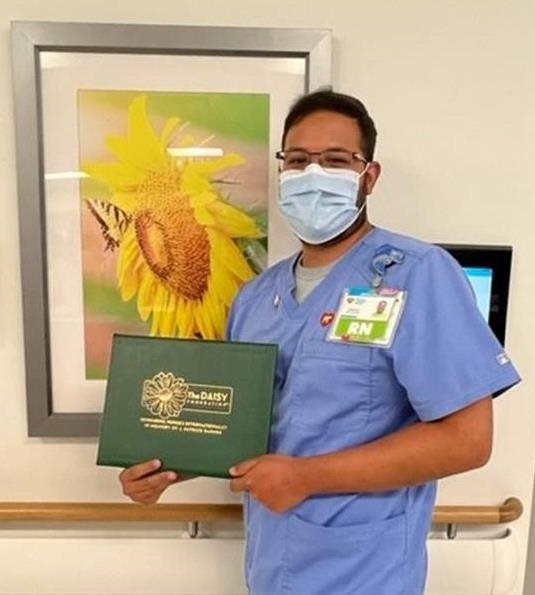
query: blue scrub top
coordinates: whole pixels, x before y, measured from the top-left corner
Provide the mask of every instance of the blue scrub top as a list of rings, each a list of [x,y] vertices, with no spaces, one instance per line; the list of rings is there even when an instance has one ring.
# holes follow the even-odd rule
[[[332,268],[328,275],[300,305],[293,296],[295,256],[275,265],[243,287],[232,306],[227,332],[229,340],[276,343],[279,347],[270,452],[306,456],[336,451],[370,442],[418,421],[430,421],[446,416],[492,393],[501,392],[519,381],[519,376],[478,310],[473,291],[461,267],[448,253],[438,247],[375,227]],[[272,513],[248,494],[245,499],[246,533],[246,580],[253,595],[417,595],[424,592],[426,572],[426,541],[436,495],[436,481],[387,492],[318,495],[310,498],[285,514]],[[405,253],[404,261],[388,268],[383,285],[407,290],[406,304],[394,340],[389,348],[326,341],[329,328],[321,324],[323,313],[336,312],[345,288],[371,285],[374,274],[370,265],[375,254],[385,243]]]

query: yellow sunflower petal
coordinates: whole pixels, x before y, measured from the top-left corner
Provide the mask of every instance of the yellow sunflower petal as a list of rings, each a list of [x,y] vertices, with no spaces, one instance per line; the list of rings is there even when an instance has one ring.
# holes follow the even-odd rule
[[[107,135],[105,143],[106,146],[121,162],[137,167],[141,165],[135,162],[134,156],[131,151],[128,138],[116,135]],[[141,169],[144,169],[144,163],[142,163]]]
[[[109,202],[120,208],[128,214],[130,214],[134,212],[139,203],[138,195],[134,192],[115,192],[109,200]]]
[[[215,227],[232,237],[251,237],[255,238],[262,237],[262,232],[256,225],[255,220],[238,208],[231,205],[220,200],[217,200],[206,205],[206,209],[214,216],[215,222]]]
[[[164,312],[162,316],[160,326],[160,334],[163,336],[172,336],[174,332],[174,329],[176,317],[175,313],[176,305],[176,296],[173,292],[169,292],[168,297],[168,301]]]
[[[213,229],[210,235],[213,240],[214,249],[217,250],[219,256],[226,265],[227,269],[233,273],[240,281],[247,281],[253,277],[254,273],[247,261],[231,238]]]
[[[133,298],[137,291],[139,287],[140,280],[139,275],[131,271],[129,274],[124,276],[123,281],[120,285],[121,296],[124,301],[128,301]]]
[[[138,254],[134,254],[130,257],[131,256],[125,256],[122,251],[117,261],[117,278],[119,286],[122,286],[126,277],[132,275],[137,275],[139,272],[137,265],[138,265]]]
[[[203,302],[206,311],[210,317],[211,322],[214,332],[214,338],[219,339],[223,338],[225,329],[226,313],[226,309],[221,300],[219,295],[214,291],[213,287],[210,286],[204,297]]]
[[[190,196],[190,204],[193,208],[195,218],[198,224],[206,228],[207,228],[207,232],[210,228],[217,228],[217,223],[216,219],[212,213],[207,209],[205,205],[194,204],[198,202]]]
[[[181,193],[188,196],[193,207],[192,199],[203,202],[203,203],[212,201],[217,199],[213,186],[210,181],[193,171],[190,165],[187,165],[183,170],[180,183],[180,189]]]
[[[98,163],[88,162],[83,164],[82,171],[90,176],[95,178],[103,182],[113,190],[119,190],[132,189],[142,183],[145,177],[145,173],[127,163]]]
[[[138,143],[134,143],[128,138],[109,135],[106,140],[106,146],[122,163],[127,164],[141,170],[145,175],[147,171],[158,171],[165,167],[169,160],[169,155],[163,154],[157,158],[149,159],[146,153]]]
[[[193,313],[195,320],[197,326],[203,339],[214,339],[214,334],[210,319],[206,311],[205,306],[202,300],[200,300],[193,306]]]
[[[169,119],[166,123],[160,136],[161,143],[166,147],[171,136],[180,122],[180,118],[174,117]]]
[[[194,330],[195,322],[193,314],[192,303],[188,300],[184,300],[181,296],[178,300],[176,311],[176,323],[179,332],[179,336],[186,338],[190,338],[194,337]]]
[[[144,176],[148,170],[158,169],[162,165],[159,163],[149,162],[145,154],[139,150],[139,146],[131,142],[129,138],[122,137],[113,135],[109,135],[106,139],[106,147],[118,158],[121,163],[130,165],[142,171]]]
[[[211,245],[211,276],[213,289],[220,298],[223,304],[229,306],[232,302],[239,288],[239,285],[234,275],[229,274],[226,262],[221,257],[218,251],[218,243],[217,238],[212,237],[213,231],[208,229],[208,234]]]
[[[214,291],[213,287],[209,287],[208,291],[206,292],[205,299],[211,319],[212,324],[215,332],[215,338],[220,340],[224,338],[224,335],[228,310],[222,301],[219,295]]]
[[[135,232],[130,225],[125,233],[120,248],[119,256],[117,262],[117,276],[121,285],[122,283],[124,275],[128,275],[135,265],[137,258],[140,254],[135,235]]]
[[[128,143],[129,151],[136,163],[146,169],[157,170],[168,163],[169,158],[165,147],[155,132],[148,118],[146,106],[147,96],[141,95],[133,100],[129,106],[128,129],[127,139]]]
[[[212,267],[213,283],[215,290],[221,301],[225,306],[229,306],[232,302],[239,288],[232,275],[229,275],[225,265],[219,262]]]
[[[161,319],[167,303],[168,299],[168,289],[161,283],[157,285],[157,289],[154,297],[152,318],[152,322],[150,334],[153,335],[157,335],[160,328],[161,323]]]
[[[181,296],[177,296],[176,305],[174,313],[175,318],[174,323],[177,332],[177,336],[184,338],[189,338],[186,332],[186,322],[184,318],[185,307]]]
[[[207,176],[226,168],[233,167],[244,164],[245,160],[242,156],[236,153],[229,153],[219,158],[202,160],[192,162],[187,166],[194,172],[203,176]]]
[[[153,304],[158,282],[154,277],[153,273],[149,270],[147,270],[141,280],[138,292],[137,301],[137,307],[140,318],[144,321],[147,321],[153,309]]]

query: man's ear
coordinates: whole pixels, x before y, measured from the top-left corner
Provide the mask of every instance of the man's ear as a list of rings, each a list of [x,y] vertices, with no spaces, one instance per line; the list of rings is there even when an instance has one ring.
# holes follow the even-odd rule
[[[379,162],[373,161],[369,163],[369,165],[363,180],[364,184],[364,188],[366,195],[371,194],[376,183],[381,173],[381,166]]]

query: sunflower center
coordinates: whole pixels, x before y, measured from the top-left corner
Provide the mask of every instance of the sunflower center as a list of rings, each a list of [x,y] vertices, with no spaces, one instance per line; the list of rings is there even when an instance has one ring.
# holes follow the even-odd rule
[[[176,207],[171,209],[165,204],[157,208],[148,209],[135,216],[134,222],[137,239],[142,252],[149,267],[171,291],[190,300],[200,299],[207,289],[210,270],[210,246],[206,230],[197,223],[192,209],[179,197],[175,201]]]

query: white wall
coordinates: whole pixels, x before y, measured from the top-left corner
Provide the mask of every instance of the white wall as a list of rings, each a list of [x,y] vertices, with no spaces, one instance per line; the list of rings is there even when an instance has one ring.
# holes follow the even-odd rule
[[[18,249],[16,172],[8,23],[12,20],[42,20],[331,28],[334,36],[334,88],[363,98],[379,128],[379,154],[385,173],[370,203],[374,222],[433,241],[510,244],[515,247],[507,347],[524,378],[522,385],[496,402],[496,441],[492,462],[482,470],[441,482],[440,503],[497,503],[514,494],[529,508],[532,500],[535,407],[530,399],[535,391],[535,317],[531,314],[535,285],[532,238],[535,207],[533,175],[535,124],[535,37],[532,30],[535,6],[530,0],[422,0],[358,2],[354,0],[236,0],[165,0],[117,2],[102,0],[83,2],[52,0],[2,0],[0,7],[0,141],[1,218],[0,249],[0,392],[4,411],[0,421],[0,500],[121,500],[114,471],[94,467],[96,440],[28,439],[26,433],[23,340]],[[165,500],[202,500],[217,492],[221,500],[232,499],[225,489],[205,479],[172,489]],[[515,527],[524,564],[529,524],[529,509]],[[523,593],[520,581],[513,595]]]

